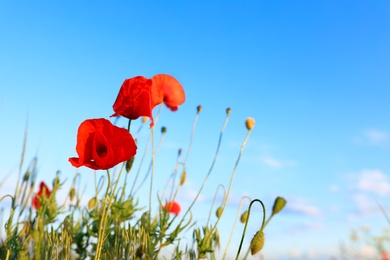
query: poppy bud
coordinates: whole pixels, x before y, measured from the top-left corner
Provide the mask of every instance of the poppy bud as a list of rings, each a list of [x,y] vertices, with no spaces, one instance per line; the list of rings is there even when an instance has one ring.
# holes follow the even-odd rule
[[[230,107],[226,109],[226,114],[229,115],[230,115],[231,111],[231,108]]]
[[[256,233],[251,242],[250,245],[251,254],[254,255],[256,254],[263,248],[264,244],[264,234],[262,230],[261,230]]]
[[[181,175],[180,182],[180,186],[181,186],[185,183],[186,179],[186,172],[184,169]]]
[[[241,214],[240,221],[241,223],[245,223],[247,221],[248,215],[248,213],[249,215],[248,210],[244,212],[243,212],[242,216]]]
[[[178,151],[178,156],[180,156],[182,152],[182,151],[181,147]]]
[[[222,207],[218,207],[216,211],[216,214],[217,218],[220,218],[223,212],[223,208]]]
[[[88,209],[93,209],[91,208],[95,207],[97,199],[95,198],[97,197],[93,197],[88,203]]]
[[[200,113],[201,109],[202,111],[202,106],[198,105],[200,106],[197,106],[197,113]]]
[[[255,120],[252,118],[250,117],[246,119],[245,124],[247,129],[249,130],[253,129],[253,128],[255,124]]]
[[[272,211],[272,215],[274,215],[278,213],[284,208],[286,204],[286,200],[285,199],[281,197],[277,197],[275,200]]]
[[[71,201],[74,199],[75,195],[75,189],[72,187],[69,192],[69,197]]]
[[[166,127],[162,127],[161,130],[162,135],[163,134],[166,133],[166,129],[167,131]]]
[[[126,161],[125,168],[126,168],[126,172],[129,173],[133,165],[135,157],[134,157],[130,158],[130,159]]]
[[[27,182],[30,176],[30,172],[28,169],[27,171],[23,177],[23,181],[26,182]]]

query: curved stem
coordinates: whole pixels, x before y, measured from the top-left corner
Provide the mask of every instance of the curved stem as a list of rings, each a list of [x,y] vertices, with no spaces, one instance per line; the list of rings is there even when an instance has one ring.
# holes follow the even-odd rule
[[[223,255],[222,260],[226,258],[227,251],[230,245],[231,240],[233,236],[238,219],[240,216],[242,205],[244,199],[249,199],[251,202],[251,198],[247,196],[243,196],[240,201],[239,207],[233,227],[228,241]]]
[[[250,217],[251,208],[254,202],[259,202],[262,206],[263,210],[263,214],[262,225],[260,230],[262,230],[263,229],[265,225],[265,221],[266,215],[265,207],[262,201],[258,199],[253,199],[255,200],[252,200],[249,206],[248,211],[248,217],[246,220],[246,221],[243,232],[239,247],[236,257],[236,260],[238,259],[242,246],[243,242],[246,232],[247,225]]]
[[[214,204],[215,203],[219,188],[222,187],[223,189],[224,194],[223,195],[223,200],[224,200],[226,193],[225,187],[222,184],[218,185],[218,186],[214,196],[210,210],[206,226],[207,227],[209,223],[211,216],[212,211]]]

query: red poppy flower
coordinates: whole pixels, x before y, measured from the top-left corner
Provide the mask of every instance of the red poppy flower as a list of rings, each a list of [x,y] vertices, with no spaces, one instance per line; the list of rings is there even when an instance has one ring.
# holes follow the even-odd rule
[[[76,150],[79,158],[74,157],[69,159],[69,162],[76,167],[85,166],[95,170],[103,170],[111,168],[120,163],[128,160],[136,154],[137,147],[133,138],[129,132],[126,129],[115,126],[107,119],[99,118],[101,119],[89,119],[81,123],[78,130]]]
[[[168,211],[173,214],[178,215],[180,213],[181,209],[180,205],[176,202],[174,201],[170,201],[172,202],[168,202],[163,208],[163,209]]]
[[[41,182],[39,187],[40,187],[39,191],[37,192],[35,196],[33,196],[32,202],[32,206],[34,209],[38,209],[41,205],[39,198],[46,197],[48,198],[50,196],[51,192],[47,186],[44,182]]]
[[[162,90],[152,86],[152,80],[146,78],[142,76],[137,76],[124,81],[120,89],[117,97],[115,103],[114,101],[113,110],[116,112],[110,117],[117,116],[121,116],[125,117],[129,119],[136,119],[142,116],[146,116],[150,118],[151,122],[150,127],[154,126],[154,122],[152,114],[152,110],[154,106],[162,102],[163,98],[163,94]]]
[[[176,111],[177,110],[179,105],[183,104],[185,100],[185,93],[183,88],[181,84],[173,77],[169,75],[165,74],[157,74],[151,78],[153,82],[154,89],[162,89],[163,91],[163,100],[166,106],[172,110],[172,111]]]

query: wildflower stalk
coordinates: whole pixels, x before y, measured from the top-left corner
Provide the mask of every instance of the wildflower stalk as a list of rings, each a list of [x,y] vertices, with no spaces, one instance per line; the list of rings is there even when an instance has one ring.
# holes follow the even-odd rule
[[[172,185],[174,185],[175,181],[176,173],[177,175],[178,168],[180,164],[180,157],[181,153],[180,152],[178,153],[177,162],[171,175],[168,179],[167,183],[166,184],[162,193],[161,200],[164,200],[165,194],[170,182],[171,182],[171,179],[173,179],[172,181]],[[169,198],[168,201],[174,200],[178,191],[179,187],[178,187],[176,191],[174,196],[172,198],[172,191]]]
[[[144,151],[144,152],[142,157],[140,163],[139,167],[132,185],[132,187],[130,191],[129,197],[134,196],[138,191],[142,184],[133,192],[134,188],[140,174],[142,165],[146,156],[149,146],[151,139],[150,134]]]
[[[161,146],[164,139],[165,135],[166,128],[164,127],[163,126],[162,134],[160,138],[159,142],[156,149],[155,148],[154,156],[155,158]],[[146,173],[144,178],[140,184],[137,188],[134,193],[137,193],[138,191],[143,185],[147,179],[152,168],[152,162],[150,162],[149,167]],[[149,137],[148,144],[150,139]]]
[[[242,204],[244,199],[248,199],[251,200],[251,198],[247,196],[245,196],[241,198],[238,211],[237,212],[236,218],[234,222],[233,227],[226,246],[225,249],[222,259],[225,259],[226,257],[227,251],[230,245],[231,241],[232,238],[234,233],[237,222],[241,212]]]
[[[21,160],[19,166],[19,173],[16,186],[15,193],[15,201],[16,203],[18,191],[20,183],[21,176],[23,163],[24,161],[24,157],[26,149],[27,137],[28,129],[26,126],[24,137],[22,152],[21,156]],[[13,203],[12,207],[16,206]]]
[[[102,217],[100,221],[98,236],[98,242],[96,250],[95,259],[95,260],[99,260],[101,252],[104,239],[104,236],[106,220],[108,208],[109,205],[108,205],[107,201],[105,201],[103,207]],[[104,199],[107,199],[111,185],[110,174],[109,170],[107,170],[107,187]]]
[[[248,211],[248,216],[246,220],[243,232],[240,243],[237,254],[236,255],[236,260],[238,259],[242,246],[243,242],[246,232],[247,225],[250,217],[251,208],[253,204],[253,203],[258,202],[260,203],[263,209],[263,213],[262,224],[260,230],[261,231],[263,230],[265,226],[265,222],[266,214],[265,207],[262,201],[258,199],[253,199],[255,200],[252,200],[249,206]]]
[[[151,216],[152,206],[152,190],[153,186],[154,168],[154,161],[155,157],[154,144],[154,127],[152,127],[151,132],[151,137],[152,141],[151,142],[152,150],[151,167],[152,167],[151,170],[150,186],[149,203],[149,216]]]
[[[206,226],[208,226],[211,216],[213,207],[215,203],[219,188],[223,188],[223,198],[225,198],[226,192],[225,187],[221,184],[219,185],[218,186],[214,196],[211,207],[210,209],[208,218]]]
[[[220,133],[219,140],[217,145],[217,149],[213,160],[209,170],[199,190],[194,199],[183,216],[181,221],[180,224],[183,222],[186,216],[190,211],[193,206],[199,197],[212,171],[219,153],[219,151],[222,141],[222,137],[225,129],[227,125],[229,119],[230,113],[226,113],[226,117]],[[194,125],[195,127],[195,123],[194,121]]]
[[[233,172],[231,177],[229,186],[226,197],[224,199],[222,207],[222,211],[223,209],[224,211],[227,204],[231,189],[232,185],[235,175],[239,162],[245,147],[250,135],[251,129],[248,128],[248,131],[246,136],[241,146],[241,148],[237,159],[234,167]],[[210,234],[209,236],[211,236],[216,228],[219,222],[220,218],[218,218],[213,227],[212,232],[208,233]],[[208,239],[210,237],[206,238]]]
[[[201,106],[198,106],[197,109],[197,113],[194,119],[194,120],[191,133],[190,141],[187,153],[184,161],[183,166],[184,170],[186,168],[186,164],[188,160],[189,156],[190,153],[192,149],[192,145],[195,133],[195,132],[197,121],[198,120],[201,109]]]

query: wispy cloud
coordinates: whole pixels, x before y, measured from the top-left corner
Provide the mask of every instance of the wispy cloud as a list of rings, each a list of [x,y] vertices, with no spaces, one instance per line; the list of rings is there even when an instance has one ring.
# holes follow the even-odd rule
[[[386,196],[390,191],[390,183],[387,176],[381,171],[379,170],[370,170],[364,169],[366,170],[362,170],[358,176],[357,184],[357,189],[361,191],[364,191],[369,192],[383,196]]]
[[[380,211],[378,210],[380,210],[378,206],[375,202],[374,198],[370,197],[366,194],[360,193],[358,193],[353,195],[353,200],[355,203],[358,211],[354,212],[358,215],[364,215],[364,216],[376,214]]]
[[[287,229],[287,231],[288,233],[293,234],[298,234],[306,232],[310,230],[319,229],[323,227],[323,224],[320,222],[308,222],[297,225],[291,226]]]
[[[263,156],[261,159],[262,163],[269,167],[276,169],[280,169],[280,168],[288,166],[292,166],[296,164],[295,163],[293,160],[283,160],[277,159],[268,155],[267,156]]]
[[[384,214],[381,211],[380,207],[376,202],[379,196],[386,199],[390,193],[390,182],[388,177],[383,171],[376,169],[364,169],[359,172],[347,175],[348,183],[349,194],[351,194],[350,202],[353,207],[346,217],[348,221],[354,221],[358,220],[362,217]]]
[[[370,145],[374,145],[379,146],[387,144],[389,140],[389,134],[386,132],[381,130],[375,129],[368,129],[364,131],[361,134],[353,139],[359,144]]]
[[[302,215],[316,218],[320,218],[324,215],[323,214],[319,207],[313,205],[308,201],[306,199],[298,198],[290,198],[286,206],[286,210],[285,211],[289,213]]]

